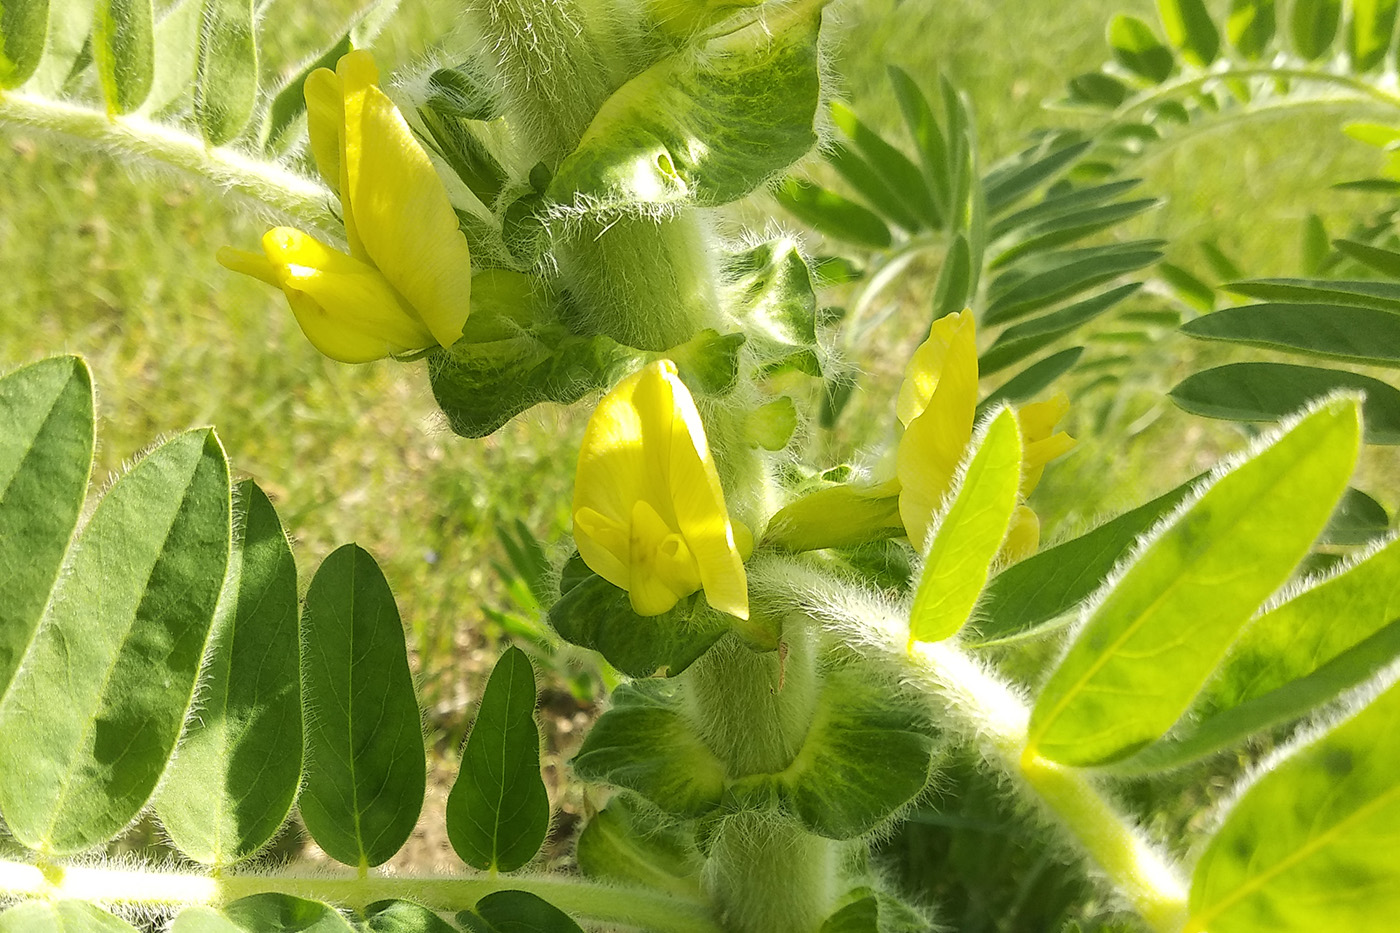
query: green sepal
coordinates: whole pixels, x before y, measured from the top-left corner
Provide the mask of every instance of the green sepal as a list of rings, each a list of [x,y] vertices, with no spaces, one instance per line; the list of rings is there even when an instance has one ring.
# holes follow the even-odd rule
[[[930,928],[929,919],[918,910],[886,893],[865,888],[851,892],[843,899],[845,903],[832,913],[821,926],[819,933],[926,933]]]
[[[428,98],[417,110],[418,116],[438,152],[458,176],[486,207],[493,208],[508,179],[507,173],[482,139],[473,123],[489,121],[499,115],[499,104],[488,87],[486,78],[469,62],[456,68],[435,70],[428,79]]]
[[[906,534],[900,513],[898,492],[887,485],[865,486],[850,484],[829,484],[820,486],[794,500],[773,516],[763,542],[795,552],[827,548],[856,546]]]
[[[599,652],[614,668],[632,677],[673,676],[682,672],[716,642],[732,626],[733,618],[710,608],[700,592],[681,600],[674,608],[657,616],[641,616],[633,611],[627,592],[589,571],[577,554],[565,566],[560,598],[549,610],[549,622],[565,641]]]
[[[647,680],[621,685],[612,695],[612,706],[596,721],[571,763],[575,774],[585,781],[608,784],[635,792],[665,812],[688,819],[703,816],[722,805],[726,781],[725,767],[697,734],[682,709],[673,681]]]
[[[549,798],[540,773],[538,727],[535,720],[536,692],[534,673],[529,659],[521,649],[510,646],[495,665],[484,692],[478,713],[463,750],[459,772],[447,801],[446,820],[448,836],[454,850],[469,865],[485,872],[514,871],[529,863],[539,851],[549,828]]]
[[[763,374],[794,370],[816,377],[823,375],[816,331],[817,301],[811,271],[792,239],[781,239],[768,242],[741,253],[732,254],[725,259],[726,303],[731,312],[745,322],[751,349]]]
[[[617,89],[597,113],[575,151],[563,161],[549,188],[550,199],[567,208],[592,210],[652,210],[661,205],[721,206],[746,196],[801,157],[817,142],[813,124],[819,95],[818,38],[823,0],[801,0],[758,23],[664,59]]]
[[[683,897],[697,897],[700,893],[701,856],[689,832],[650,812],[633,795],[619,794],[591,818],[578,839],[575,856],[580,872],[588,877],[663,891]]]

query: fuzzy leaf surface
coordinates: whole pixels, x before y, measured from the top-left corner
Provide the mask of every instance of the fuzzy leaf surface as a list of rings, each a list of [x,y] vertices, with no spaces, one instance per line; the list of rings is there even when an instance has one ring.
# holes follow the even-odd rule
[[[211,145],[221,145],[233,140],[250,120],[256,105],[258,88],[258,61],[254,22],[253,0],[204,0],[198,39],[194,101],[195,116],[205,140]]]
[[[0,914],[0,933],[136,933],[136,928],[112,914],[92,904],[73,900],[45,902],[35,900],[19,903]]]
[[[538,726],[535,721],[536,689],[533,669],[527,655],[517,647],[509,647],[494,667],[462,754],[459,772],[448,799],[446,813],[447,833],[454,850],[469,866],[489,872],[518,870],[533,859],[542,844],[549,827],[549,799],[540,771]]]
[[[48,28],[49,0],[11,0],[0,6],[0,89],[20,87],[29,79],[39,65],[44,51]]]
[[[372,555],[350,543],[330,554],[317,571],[308,589],[302,621],[302,671],[306,710],[306,778],[298,807],[311,837],[334,859],[353,866],[381,864],[395,854],[410,834],[422,809],[426,776],[426,760],[418,706],[407,658],[403,629],[392,592]]]
[[[302,777],[303,735],[300,670],[299,611],[296,567],[287,538],[271,502],[254,482],[246,479],[236,487],[233,548],[215,616],[197,701],[199,713],[189,724],[157,800],[157,812],[172,840],[187,857],[207,865],[226,866],[246,858],[271,840],[291,810]]]
[[[749,346],[757,352],[764,373],[793,369],[818,378],[822,373],[817,347],[816,323],[817,301],[810,270],[793,240],[781,239],[762,244],[750,250],[730,256],[725,264],[731,304],[746,321]]]
[[[217,437],[208,429],[187,432],[159,446],[113,485],[82,532],[39,631],[0,708],[0,806],[12,835],[33,850],[69,854],[105,842],[126,826],[147,803],[168,763],[189,709],[227,563],[230,544],[230,498],[228,466]]]
[[[1089,614],[1074,643],[1042,689],[1031,715],[1029,747],[1044,757],[1070,765],[1099,764],[1122,758],[1163,735],[1186,709],[1254,611],[1287,578],[1321,532],[1354,467],[1360,444],[1360,415],[1355,399],[1341,398],[1327,401],[1251,458],[1218,479],[1156,536],[1149,540]]]
[[[190,96],[195,79],[199,47],[198,36],[203,14],[203,0],[178,0],[167,7],[155,24],[153,36],[154,58],[151,87],[138,112],[144,114],[155,114]]]
[[[665,825],[657,826],[629,795],[620,794],[613,797],[604,808],[594,815],[578,838],[576,856],[579,871],[587,877],[611,880],[619,884],[641,886],[672,893],[684,897],[699,897],[702,857],[684,827]]]
[[[471,933],[583,933],[582,929],[566,914],[537,896],[528,892],[507,890],[495,892],[481,899],[473,911],[460,912],[456,918]]]
[[[93,53],[103,94],[109,113],[121,114],[128,113],[139,108],[151,90],[154,73],[154,17],[151,0],[97,0],[96,23],[92,37]]]

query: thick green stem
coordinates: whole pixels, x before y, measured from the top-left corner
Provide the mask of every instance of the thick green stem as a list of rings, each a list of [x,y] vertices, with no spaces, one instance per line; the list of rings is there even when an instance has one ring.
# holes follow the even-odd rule
[[[207,146],[198,136],[136,116],[109,116],[106,111],[17,92],[0,93],[0,123],[69,135],[121,155],[134,155],[176,168],[260,203],[285,218],[305,226],[333,230],[339,224],[330,209],[332,194],[319,183],[272,163],[262,161],[232,149]]]
[[[253,894],[280,893],[357,909],[384,899],[408,899],[443,913],[471,909],[482,896],[501,890],[532,892],[581,920],[674,933],[723,933],[702,903],[666,893],[609,886],[551,876],[406,876],[281,872],[224,874],[217,877],[177,872],[136,871],[81,867],[38,866],[0,860],[0,896],[81,900],[116,906],[168,909],[200,904],[217,906]]]

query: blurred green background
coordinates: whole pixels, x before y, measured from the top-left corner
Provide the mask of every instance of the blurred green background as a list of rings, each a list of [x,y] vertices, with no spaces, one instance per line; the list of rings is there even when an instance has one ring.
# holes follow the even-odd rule
[[[377,556],[398,596],[430,729],[441,750],[454,749],[503,633],[489,611],[512,605],[496,565],[507,560],[496,529],[519,518],[540,541],[555,542],[566,529],[572,462],[585,411],[539,407],[484,441],[467,441],[448,432],[434,406],[422,366],[384,362],[349,367],[322,358],[301,335],[280,294],[215,264],[218,246],[255,244],[268,219],[190,178],[78,146],[69,140],[0,127],[0,370],[55,352],[79,352],[90,358],[99,388],[99,483],[160,436],[194,425],[216,424],[238,472],[255,478],[273,497],[294,539],[304,578],[335,545],[354,540]],[[900,64],[930,89],[943,72],[974,100],[986,163],[1014,151],[1034,127],[1076,119],[1043,109],[1070,77],[1105,60],[1104,24],[1118,10],[1156,19],[1152,0],[1066,0],[1060,3],[972,0],[845,0],[832,8],[831,53],[840,93],[873,125],[899,140],[899,116],[885,79],[885,65]],[[1330,192],[1332,182],[1375,173],[1377,155],[1343,137],[1338,113],[1248,122],[1160,149],[1140,166],[1145,192],[1170,199],[1137,232],[1170,239],[1172,261],[1200,270],[1198,240],[1217,239],[1251,276],[1297,273],[1303,218],[1317,211],[1337,233],[1380,206],[1378,196]],[[1164,401],[1161,393],[1202,358],[1200,348],[1173,337],[1156,349],[1158,368],[1141,373],[1130,403],[1101,426],[1076,410],[1069,430],[1085,439],[1077,452],[1049,472],[1036,496],[1050,537],[1060,537],[1177,484],[1244,440],[1236,429],[1187,416]],[[933,269],[916,269],[895,292],[898,305],[876,340],[857,350],[870,392],[863,411],[886,411],[901,368],[926,325]],[[406,0],[374,48],[385,72],[452,58],[462,41],[452,0]],[[265,85],[276,86],[308,50],[321,45],[354,6],[344,0],[310,4],[273,0],[263,4]],[[846,433],[812,442],[832,458],[883,438],[858,426],[886,424],[884,415],[846,418]],[[556,687],[552,769],[589,711]],[[1394,489],[1370,481],[1396,464],[1371,451],[1361,485],[1394,509]],[[763,217],[772,204],[761,197],[737,212],[745,221]]]

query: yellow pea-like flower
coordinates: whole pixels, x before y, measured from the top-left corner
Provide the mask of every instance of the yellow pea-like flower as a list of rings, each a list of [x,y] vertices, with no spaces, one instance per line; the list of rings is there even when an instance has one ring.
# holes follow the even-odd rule
[[[469,311],[471,276],[470,255],[455,212],[430,159],[393,103],[378,87],[378,72],[370,53],[356,49],[341,58],[335,71],[317,68],[305,83],[311,150],[320,174],[339,194],[349,250],[348,255],[292,228],[277,227],[262,238],[262,254],[229,248],[220,250],[218,260],[230,269],[254,276],[282,288],[305,335],[323,354],[344,362],[361,362],[435,345],[450,346],[461,337]]]
[[[671,610],[680,599],[702,589],[710,606],[745,620],[748,616],[747,580],[741,551],[752,545],[747,530],[731,521],[697,406],[670,360],[653,362],[616,385],[601,401],[588,422],[580,451],[573,502],[574,537],[581,557],[593,572],[628,592],[633,610],[645,617]]]

